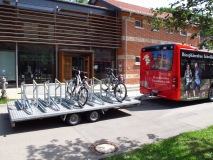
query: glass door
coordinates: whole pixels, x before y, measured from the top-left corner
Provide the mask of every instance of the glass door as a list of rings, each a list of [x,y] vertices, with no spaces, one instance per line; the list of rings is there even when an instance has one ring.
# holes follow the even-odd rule
[[[77,69],[83,71],[88,73],[86,74],[81,74],[82,77],[84,75],[90,78],[94,76],[94,71],[93,67],[94,63],[94,54],[93,52],[83,51],[75,51],[71,50],[65,51],[61,50],[63,51],[59,51],[59,55],[58,57],[59,61],[58,68],[58,73],[59,81],[64,82],[64,80],[69,80],[74,77],[75,73],[73,70],[73,69]]]
[[[88,56],[80,56],[78,57],[72,57],[73,61],[72,62],[72,68],[77,69],[81,71],[87,72],[87,74],[80,74],[83,75],[87,75],[85,76],[89,77],[89,72],[90,68],[89,64],[89,60]],[[74,71],[73,74],[74,76]]]

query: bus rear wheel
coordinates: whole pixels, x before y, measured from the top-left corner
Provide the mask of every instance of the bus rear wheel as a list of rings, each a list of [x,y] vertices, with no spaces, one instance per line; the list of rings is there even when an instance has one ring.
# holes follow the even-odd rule
[[[213,86],[211,86],[209,90],[208,99],[209,101],[213,102]]]

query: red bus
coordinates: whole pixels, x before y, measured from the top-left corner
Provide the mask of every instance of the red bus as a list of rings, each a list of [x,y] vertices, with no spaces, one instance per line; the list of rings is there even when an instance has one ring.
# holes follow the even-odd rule
[[[197,50],[192,46],[175,43],[176,44],[166,44],[150,46],[142,48],[141,52],[140,67],[140,93],[146,95],[155,95],[155,96],[172,100],[183,101],[188,101],[208,98],[211,101],[213,101],[213,54],[207,51],[201,50]]]

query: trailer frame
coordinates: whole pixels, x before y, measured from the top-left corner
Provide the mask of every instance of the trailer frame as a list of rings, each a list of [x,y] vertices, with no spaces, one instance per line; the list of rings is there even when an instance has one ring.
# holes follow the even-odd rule
[[[103,114],[109,109],[113,109],[124,108],[127,106],[140,104],[140,100],[128,97],[127,99],[121,102],[118,102],[114,97],[110,100],[114,102],[112,103],[106,102],[102,103],[94,98],[92,107],[89,103],[83,106],[83,107],[78,105],[77,103],[70,103],[68,107],[61,102],[63,102],[61,86],[62,86],[60,82],[56,79],[55,81],[55,96],[53,101],[53,99],[50,95],[50,90],[48,86],[49,83],[45,82],[44,85],[44,100],[46,99],[49,105],[50,101],[51,97],[54,105],[58,107],[57,111],[54,107],[49,106],[51,105],[39,107],[39,105],[41,101],[39,100],[38,95],[37,83],[34,81],[32,86],[33,94],[33,98],[29,99],[25,93],[25,84],[23,83],[21,87],[22,88],[21,97],[22,97],[21,102],[19,100],[13,101],[9,101],[7,104],[7,108],[11,125],[11,127],[15,127],[15,123],[17,122],[47,118],[60,116],[62,120],[67,122],[68,125],[76,125],[80,123],[81,115],[85,113],[87,114],[86,116],[88,120],[88,121],[93,122],[98,121],[101,113]],[[59,89],[60,93],[59,97],[58,95],[57,97],[56,90]],[[29,111],[29,107],[31,111],[30,113]]]

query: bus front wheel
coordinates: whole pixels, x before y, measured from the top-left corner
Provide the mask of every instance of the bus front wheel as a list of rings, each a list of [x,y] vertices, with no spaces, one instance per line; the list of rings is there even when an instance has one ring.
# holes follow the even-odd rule
[[[209,101],[213,102],[213,86],[211,86],[209,90],[208,99]]]

